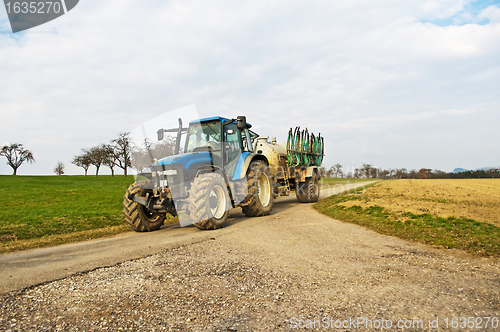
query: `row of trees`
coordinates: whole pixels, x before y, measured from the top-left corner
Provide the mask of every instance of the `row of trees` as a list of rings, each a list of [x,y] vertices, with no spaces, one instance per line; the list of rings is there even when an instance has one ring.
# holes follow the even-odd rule
[[[105,166],[109,167],[113,176],[114,176],[115,166],[124,170],[124,176],[127,176],[128,172],[128,168],[132,165],[131,155],[133,147],[129,132],[122,132],[114,139],[107,143],[102,143],[96,146],[86,149],[82,149],[82,153],[75,156],[71,162],[77,166],[83,168],[86,176],[89,168],[93,165],[96,169],[96,175],[97,177],[101,166]]]
[[[76,155],[71,162],[79,167],[83,168],[86,176],[90,166],[95,166],[97,177],[101,166],[105,166],[109,167],[113,177],[115,167],[122,168],[126,177],[128,173],[128,168],[132,168],[139,173],[144,169],[151,166],[155,158],[158,159],[173,154],[175,145],[173,140],[169,138],[155,144],[146,139],[143,143],[143,146],[136,146],[132,140],[129,132],[124,132],[119,134],[117,138],[108,143],[103,143],[87,149],[82,149],[81,155]]]
[[[401,178],[404,174],[408,174],[407,169],[403,168],[388,169],[376,168],[372,165],[363,163],[360,167],[349,170],[344,171],[343,166],[338,163],[330,167],[327,171],[324,166],[320,167],[320,172],[323,177],[344,178],[375,178],[392,179]]]
[[[361,167],[355,168],[351,171],[344,172],[342,165],[337,163],[327,170],[322,166],[320,170],[322,177],[347,178],[368,178],[391,179],[409,178],[412,179],[445,179],[468,178],[500,178],[500,170],[498,169],[471,171],[456,173],[449,173],[439,170],[435,170],[423,168],[418,171],[414,169],[409,171],[405,168],[384,169],[380,168],[376,168],[372,165],[363,163]]]
[[[453,179],[476,178],[500,178],[500,169],[479,170],[473,171],[469,171],[454,173],[448,173],[437,170],[423,169],[426,175],[422,174],[423,178],[440,179]]]
[[[90,167],[94,165],[97,177],[100,169],[103,165],[109,167],[113,176],[116,167],[123,169],[125,177],[127,176],[129,167],[139,172],[146,168],[150,167],[154,160],[173,154],[175,146],[173,138],[169,137],[158,143],[154,144],[147,140],[145,140],[142,147],[134,145],[130,132],[122,132],[114,139],[107,143],[103,143],[90,148],[82,149],[82,153],[75,156],[71,162],[77,166],[83,168],[86,176]],[[23,144],[13,143],[12,144],[3,146],[0,151],[0,156],[7,157],[7,163],[13,170],[13,175],[16,175],[19,167],[26,162],[33,163],[35,160],[32,152],[24,148]],[[58,175],[62,175],[65,171],[65,163],[59,162],[53,171]]]

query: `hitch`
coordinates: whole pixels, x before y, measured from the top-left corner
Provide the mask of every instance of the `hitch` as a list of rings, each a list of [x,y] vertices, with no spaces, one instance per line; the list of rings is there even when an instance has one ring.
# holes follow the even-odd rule
[[[154,209],[152,205],[151,206],[152,201],[150,197],[149,198],[149,193],[145,196],[147,197],[133,197],[133,201],[145,206],[149,209],[152,210]]]

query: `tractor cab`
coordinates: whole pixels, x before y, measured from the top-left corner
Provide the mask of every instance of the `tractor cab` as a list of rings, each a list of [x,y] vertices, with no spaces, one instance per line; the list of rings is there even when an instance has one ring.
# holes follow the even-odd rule
[[[160,165],[166,165],[175,162],[175,164],[182,164],[187,168],[192,166],[193,155],[204,156],[205,163],[209,159],[212,166],[224,171],[228,178],[232,179],[237,169],[238,162],[241,161],[242,154],[249,154],[253,152],[252,143],[252,138],[258,136],[248,130],[252,126],[247,122],[245,117],[241,116],[236,119],[229,119],[217,116],[191,121],[188,128],[182,128],[182,121],[179,119],[180,128],[167,130],[161,129],[158,132],[158,139],[161,140],[164,132],[177,132],[177,142],[181,142],[181,135],[186,134],[185,145],[182,153],[179,153],[180,147],[176,148],[175,155],[158,160]]]
[[[245,117],[238,117],[238,119],[229,119],[221,117],[210,117],[191,122],[187,132],[187,136],[185,146],[185,153],[189,153],[201,151],[207,151],[211,153],[213,165],[224,170],[225,174],[230,178],[234,176],[238,163],[243,153],[253,153],[250,130],[251,125],[247,123]]]

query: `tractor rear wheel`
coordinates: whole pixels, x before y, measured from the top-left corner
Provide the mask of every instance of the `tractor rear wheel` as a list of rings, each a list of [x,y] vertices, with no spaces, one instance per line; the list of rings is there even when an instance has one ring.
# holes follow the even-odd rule
[[[133,200],[134,197],[146,197],[147,194],[153,192],[151,188],[152,186],[150,181],[145,180],[134,183],[128,188],[126,193],[124,196],[123,207],[124,221],[135,231],[140,232],[144,232],[158,230],[163,224],[166,217],[148,209],[147,207]]]
[[[267,166],[263,161],[257,160],[250,164],[247,173],[247,184],[248,192],[247,196],[243,202],[242,209],[243,212],[246,216],[251,217],[268,215],[272,209],[274,200],[273,189],[273,179]]]
[[[188,200],[189,204],[188,209],[189,215],[193,221],[195,226],[203,230],[215,229],[222,228],[227,221],[231,205],[228,191],[226,183],[223,177],[217,173],[205,173],[195,178],[191,187]]]
[[[305,179],[307,181],[298,183],[296,190],[296,196],[299,202],[304,203],[310,203],[317,202],[319,198],[320,191],[319,178],[315,172],[312,177]]]

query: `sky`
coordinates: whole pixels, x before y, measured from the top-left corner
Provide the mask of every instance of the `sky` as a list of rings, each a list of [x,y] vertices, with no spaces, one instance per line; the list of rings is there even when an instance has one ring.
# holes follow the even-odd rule
[[[200,117],[220,115],[229,118],[245,115],[255,131],[263,136],[276,136],[279,142],[286,140],[289,128],[298,126],[325,137],[325,168],[340,162],[346,172],[365,163],[381,168],[432,169],[450,171],[458,167],[469,169],[500,165],[500,1],[487,0],[327,1],[219,1],[184,0],[180,1],[97,1],[81,0],[75,8],[57,19],[24,32],[12,33],[5,9],[0,6],[0,144],[21,143],[34,154],[36,163],[21,165],[17,174],[52,174],[59,160],[66,165],[66,174],[83,174],[83,170],[69,163],[82,149],[108,142],[121,132],[132,131],[152,119],[179,118],[186,108],[195,108]],[[13,173],[4,157],[0,157],[0,175]],[[101,168],[100,174],[109,174],[109,170]],[[161,120],[158,129],[167,126]]]

